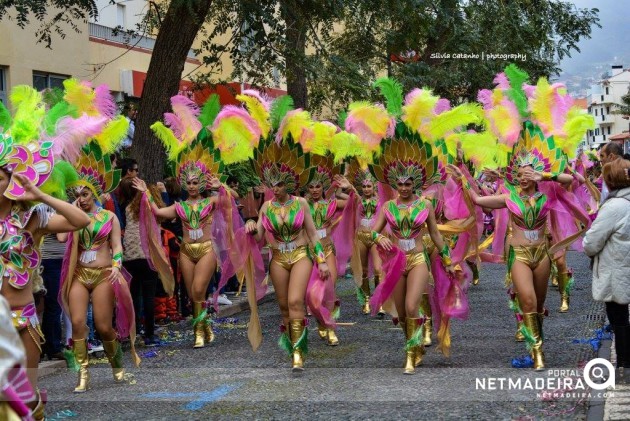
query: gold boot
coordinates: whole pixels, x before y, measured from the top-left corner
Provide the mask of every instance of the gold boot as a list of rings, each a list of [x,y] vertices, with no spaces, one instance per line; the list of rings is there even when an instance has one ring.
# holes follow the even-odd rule
[[[209,343],[214,341],[215,339],[215,335],[212,328],[212,324],[207,319],[204,324],[205,341]]]
[[[404,374],[415,374],[415,367],[422,363],[422,357],[424,353],[424,349],[421,343],[422,339],[418,338],[420,341],[420,345],[411,345],[409,340],[415,340],[418,333],[418,329],[421,329],[421,325],[418,324],[419,318],[406,318],[404,327],[405,335],[407,341],[405,346],[406,350],[406,356],[404,370]]]
[[[108,359],[112,368],[113,375],[115,382],[120,382],[124,380],[125,369],[124,369],[122,361],[122,348],[119,342],[115,339],[110,341],[103,341],[103,346]]]
[[[569,298],[568,285],[570,281],[570,274],[566,272],[564,273],[558,273],[557,277],[558,283],[558,287],[560,294],[561,300],[561,304],[558,312],[564,313],[569,311]]]
[[[429,299],[429,295],[425,293],[422,296],[420,307],[425,317],[423,336],[423,345],[427,347],[432,345],[432,336],[433,332],[432,319],[432,312]]]
[[[319,337],[323,340],[327,340],[327,330],[325,326],[319,322],[318,323],[318,333]]]
[[[308,340],[306,328],[305,328],[303,319],[289,319],[289,335],[293,346],[292,361],[292,369],[294,373],[298,373],[304,371],[303,349],[307,350],[307,340]],[[301,339],[303,343],[298,343]],[[302,339],[303,333],[305,337]]]
[[[552,276],[551,280],[551,284],[552,286],[557,288],[559,285],[558,275],[556,273],[556,276]]]
[[[79,366],[79,372],[78,381],[77,385],[74,390],[74,393],[83,393],[87,391],[89,387],[89,382],[90,378],[88,370],[88,360],[87,343],[86,339],[74,339],[73,342],[73,350],[74,356]]]
[[[365,302],[363,304],[362,312],[366,315],[370,314],[371,310],[369,302],[370,298],[370,294],[371,292],[370,290],[369,279],[366,275],[362,279],[362,284],[361,289],[365,298]]]
[[[205,327],[205,320],[199,320],[199,318],[203,313],[203,302],[193,302],[193,328],[195,336],[195,342],[193,348],[203,348],[205,345],[205,334],[206,336]]]
[[[376,272],[374,276],[374,282],[375,288],[379,286],[380,283],[383,276],[381,272]],[[383,318],[384,317],[386,313],[382,306],[379,306],[377,314],[379,318]]]
[[[45,412],[45,407],[46,403],[44,399],[42,398],[41,393],[39,390],[36,391],[38,402],[36,406],[32,411],[32,418],[36,421],[42,421],[46,419]]]
[[[339,345],[339,340],[334,329],[330,328],[326,329],[327,338],[327,342],[329,346],[335,346]]]
[[[527,329],[531,332],[534,342],[531,346],[531,353],[534,364],[534,369],[537,371],[541,371],[545,369],[544,356],[542,348],[543,342],[542,338],[538,313],[525,313],[523,316],[523,322]]]

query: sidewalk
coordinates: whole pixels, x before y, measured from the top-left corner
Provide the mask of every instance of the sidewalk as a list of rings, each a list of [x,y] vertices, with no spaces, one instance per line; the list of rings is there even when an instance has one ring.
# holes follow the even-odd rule
[[[230,317],[249,309],[249,303],[246,295],[237,296],[231,295],[228,298],[232,301],[232,305],[221,305],[218,312],[215,317],[220,318]],[[66,360],[54,360],[50,361],[46,360],[42,360],[38,367],[38,377],[41,378],[55,373],[58,371],[66,368]],[[265,296],[258,301],[258,306],[275,298],[275,293],[272,286],[269,285]]]
[[[623,385],[617,384],[614,390],[614,396],[609,396],[605,402],[603,421],[621,420],[626,420],[630,419],[630,385]],[[615,367],[617,361],[615,349],[615,343],[613,338],[611,349],[611,356],[610,361]]]

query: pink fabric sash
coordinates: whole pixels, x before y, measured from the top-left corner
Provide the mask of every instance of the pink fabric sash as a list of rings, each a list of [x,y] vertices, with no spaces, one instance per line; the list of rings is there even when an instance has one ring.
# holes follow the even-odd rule
[[[152,213],[147,194],[143,191],[139,208],[139,229],[141,246],[149,264],[150,268],[158,273],[164,289],[170,298],[173,296],[175,282],[172,269],[168,258],[165,253],[162,243],[160,228],[157,223],[155,218]]]
[[[376,315],[379,309],[390,297],[396,285],[400,280],[406,266],[406,257],[403,251],[394,246],[392,250],[388,252],[378,246],[378,251],[383,263],[384,278],[374,291],[370,301],[372,311],[372,315]]]

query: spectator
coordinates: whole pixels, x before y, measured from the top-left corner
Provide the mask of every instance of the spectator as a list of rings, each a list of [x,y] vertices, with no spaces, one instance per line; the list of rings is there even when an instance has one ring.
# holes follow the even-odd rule
[[[630,305],[630,177],[628,173],[630,161],[619,158],[605,164],[603,169],[604,181],[610,191],[590,229],[586,233],[583,244],[586,255],[593,257],[593,270],[592,293],[595,300],[605,302],[607,315],[615,335],[618,373],[617,378],[620,383],[630,383],[630,329],[628,303]]]
[[[45,288],[47,292],[44,299],[44,311],[42,321],[42,328],[46,341],[43,346],[43,353],[47,356],[49,360],[56,359],[64,359],[63,352],[61,321],[62,310],[58,301],[58,297],[61,274],[62,264],[65,251],[65,244],[59,242],[54,234],[49,234],[44,237],[43,242],[40,248],[42,258],[41,265],[43,269],[42,276]]]
[[[125,108],[124,113],[126,114],[126,118],[129,123],[129,126],[126,138],[121,142],[121,147],[125,149],[129,149],[132,145],[133,140],[135,133],[135,121],[137,114],[137,110],[135,104],[128,104]]]
[[[618,158],[623,157],[623,149],[621,145],[615,142],[611,142],[604,145],[600,151],[600,159],[602,166],[613,161]],[[609,189],[604,179],[602,186],[600,204],[603,204],[609,192]]]

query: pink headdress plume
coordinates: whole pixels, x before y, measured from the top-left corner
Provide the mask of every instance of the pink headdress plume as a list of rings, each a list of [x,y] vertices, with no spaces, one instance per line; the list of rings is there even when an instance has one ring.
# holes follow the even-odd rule
[[[313,122],[309,112],[299,108],[287,112],[281,123],[276,136],[276,142],[279,144],[290,135],[295,143],[306,143],[310,141],[314,135],[312,128]]]
[[[69,162],[73,163],[80,157],[82,147],[87,143],[89,139],[94,137],[101,133],[107,122],[107,118],[100,116],[90,116],[84,114],[76,119],[69,116],[64,117],[58,121],[54,135],[46,140],[52,141],[54,154]]]
[[[236,99],[244,103],[250,115],[257,123],[260,129],[263,138],[267,138],[271,130],[270,113],[270,102],[262,96],[257,90],[244,90],[241,94],[237,95]]]
[[[261,137],[261,129],[256,121],[245,109],[235,106],[228,105],[223,108],[217,116],[211,130],[213,137],[214,146],[221,151],[221,159],[224,164],[230,164],[245,161],[253,157],[253,150],[257,147]]]
[[[164,120],[166,125],[170,127],[174,135],[183,142],[187,144],[191,143],[197,136],[202,127],[197,117],[200,113],[199,106],[184,95],[178,95],[171,98],[171,105],[174,113],[164,113]]]
[[[348,114],[345,121],[345,130],[359,137],[366,145],[369,150],[378,154],[380,150],[380,144],[383,139],[394,136],[395,124],[395,118],[389,114],[383,105],[379,104],[373,104],[366,102],[352,102],[348,108]]]
[[[108,118],[114,118],[118,112],[118,108],[110,91],[106,84],[101,84],[94,89],[94,106],[100,115],[104,116]]]

